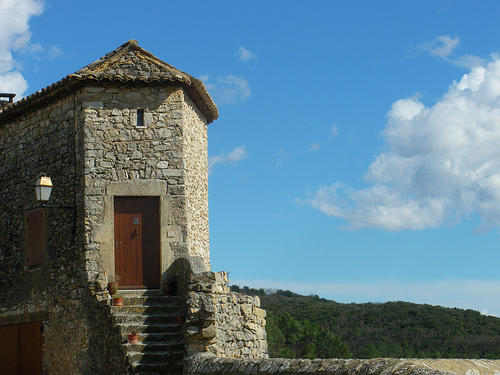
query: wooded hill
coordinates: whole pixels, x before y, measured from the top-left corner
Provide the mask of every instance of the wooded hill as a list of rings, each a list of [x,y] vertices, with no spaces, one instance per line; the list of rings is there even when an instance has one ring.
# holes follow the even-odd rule
[[[231,286],[232,291],[260,296],[262,308],[267,310],[267,327],[270,357],[308,358],[366,358],[385,357],[408,358],[477,358],[500,359],[500,318],[482,315],[478,311],[403,302],[344,304],[320,298],[316,295],[304,296],[288,291],[279,290],[268,292],[245,287]]]

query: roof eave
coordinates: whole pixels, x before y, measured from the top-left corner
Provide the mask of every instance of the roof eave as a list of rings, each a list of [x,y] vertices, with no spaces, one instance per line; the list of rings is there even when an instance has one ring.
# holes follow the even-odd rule
[[[171,85],[182,86],[190,96],[193,101],[206,118],[208,125],[218,118],[219,114],[217,107],[201,81],[187,74],[164,62],[149,52],[139,47],[137,41],[130,40],[106,55],[76,72],[65,77],[59,81],[36,92],[0,110],[0,124],[26,111],[37,108],[47,102],[67,93],[88,82],[100,82],[104,81],[129,83],[154,84],[162,84],[166,83]],[[172,74],[164,79],[155,77],[150,79],[144,77],[112,76],[95,74],[94,70],[112,61],[118,56],[131,49],[135,50],[143,55],[145,59],[150,60],[163,67]]]

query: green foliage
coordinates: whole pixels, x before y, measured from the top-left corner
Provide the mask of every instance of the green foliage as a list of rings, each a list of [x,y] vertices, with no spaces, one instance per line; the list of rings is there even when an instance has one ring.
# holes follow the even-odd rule
[[[301,296],[290,291],[255,289],[244,287],[236,291],[260,296],[262,307],[268,311],[268,338],[271,357],[316,357],[321,358],[348,357],[363,358],[386,357],[409,358],[477,358],[500,359],[500,318],[485,316],[476,311],[400,302],[353,304],[343,304],[321,298],[315,295]],[[335,339],[344,345],[348,353],[338,354],[339,347],[335,348]]]
[[[311,324],[308,320],[299,321],[293,318],[287,313],[278,317],[268,312],[267,319],[267,324],[266,328],[268,337],[269,353],[271,357],[290,358],[347,358],[351,357],[348,347],[336,336],[331,332],[323,328],[316,324]]]

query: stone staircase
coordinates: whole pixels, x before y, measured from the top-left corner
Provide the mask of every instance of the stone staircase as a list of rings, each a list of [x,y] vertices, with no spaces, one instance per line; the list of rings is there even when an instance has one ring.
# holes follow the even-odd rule
[[[182,374],[183,370],[184,346],[184,325],[177,322],[176,315],[183,315],[183,308],[175,296],[169,296],[160,290],[148,290],[126,291],[120,290],[119,294],[123,296],[123,306],[113,306],[112,311],[115,323],[119,328],[122,338],[122,345],[126,352],[131,374]],[[134,329],[139,335],[138,344],[129,344],[127,336]]]

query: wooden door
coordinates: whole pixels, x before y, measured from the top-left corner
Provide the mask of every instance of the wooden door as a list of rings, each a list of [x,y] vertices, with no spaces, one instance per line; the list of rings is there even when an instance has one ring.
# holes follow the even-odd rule
[[[20,357],[20,374],[42,374],[42,322],[31,322],[33,323],[20,324],[19,328],[20,346],[19,359]]]
[[[114,197],[114,228],[115,250],[115,274],[120,276],[120,289],[160,288],[161,273],[160,268],[160,242],[159,197]]]
[[[2,340],[0,340],[0,367],[1,369],[0,374],[3,370],[6,374],[19,374],[20,371],[19,366],[19,325],[9,325],[7,326],[0,326],[0,335],[2,335]]]
[[[2,340],[0,340],[0,373],[12,375],[31,375],[42,374],[42,322],[33,322],[31,323],[17,324],[5,326],[0,326],[0,335],[2,335]]]

